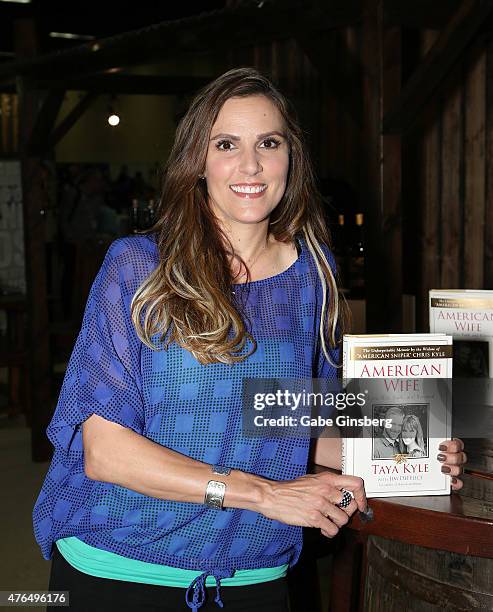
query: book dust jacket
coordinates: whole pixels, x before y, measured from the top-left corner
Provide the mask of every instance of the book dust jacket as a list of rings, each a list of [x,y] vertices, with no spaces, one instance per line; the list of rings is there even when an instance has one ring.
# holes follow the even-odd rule
[[[452,338],[444,334],[396,334],[392,335],[348,335],[343,338],[343,376],[348,387],[356,385],[358,391],[366,394],[367,400],[362,410],[368,424],[343,435],[343,473],[360,476],[364,479],[367,497],[435,495],[450,494],[450,477],[441,472],[441,465],[437,460],[439,443],[451,436],[451,404],[450,381],[452,377]]]

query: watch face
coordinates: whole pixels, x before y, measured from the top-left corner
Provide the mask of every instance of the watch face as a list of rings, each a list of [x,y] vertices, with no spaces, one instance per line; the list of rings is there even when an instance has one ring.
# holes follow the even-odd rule
[[[213,465],[212,468],[213,473],[218,474],[227,475],[230,473],[231,469],[227,467],[218,465]]]

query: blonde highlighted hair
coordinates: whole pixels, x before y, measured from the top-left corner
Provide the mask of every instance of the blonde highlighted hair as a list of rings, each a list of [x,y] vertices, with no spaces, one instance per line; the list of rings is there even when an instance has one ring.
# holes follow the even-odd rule
[[[269,233],[280,242],[291,243],[298,237],[303,237],[316,265],[322,288],[323,299],[320,322],[320,346],[330,362],[329,347],[335,348],[342,330],[341,303],[339,299],[336,281],[322,245],[330,246],[330,239],[301,129],[287,100],[268,79],[252,68],[239,68],[227,72],[209,84],[197,95],[177,128],[175,141],[163,173],[162,189],[156,224],[150,231],[156,234],[159,254],[159,264],[134,295],[131,306],[132,319],[140,339],[151,348],[156,348],[155,336],[166,346],[173,342],[190,351],[200,363],[233,363],[244,359],[255,350],[255,340],[247,331],[242,313],[231,292],[233,280],[230,262],[233,247],[221,228],[208,203],[206,182],[199,178],[204,172],[211,129],[224,103],[232,97],[265,96],[275,105],[283,118],[290,152],[290,163],[285,193],[269,219]],[[248,339],[253,344],[250,352],[243,351]]]

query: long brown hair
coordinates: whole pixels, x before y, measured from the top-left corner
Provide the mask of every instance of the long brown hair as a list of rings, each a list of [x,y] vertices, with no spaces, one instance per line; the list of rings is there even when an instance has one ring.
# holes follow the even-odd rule
[[[198,178],[204,172],[211,130],[224,103],[232,97],[265,96],[276,106],[283,118],[290,152],[290,165],[285,193],[269,219],[269,232],[280,242],[292,243],[296,236],[303,236],[314,258],[322,285],[323,299],[320,326],[320,340],[322,349],[329,360],[327,345],[336,346],[339,303],[336,281],[321,245],[331,245],[302,132],[289,103],[267,78],[252,68],[239,68],[228,71],[209,84],[195,97],[177,129],[175,141],[163,173],[163,181],[157,222],[151,231],[157,233],[159,265],[136,292],[131,307],[133,322],[142,341],[152,348],[157,348],[151,338],[157,333],[166,346],[174,341],[191,352],[200,363],[232,363],[245,359],[249,354],[242,351],[249,338],[255,351],[255,341],[247,331],[240,311],[231,294],[232,275],[230,258],[233,248],[209,206],[206,182]]]

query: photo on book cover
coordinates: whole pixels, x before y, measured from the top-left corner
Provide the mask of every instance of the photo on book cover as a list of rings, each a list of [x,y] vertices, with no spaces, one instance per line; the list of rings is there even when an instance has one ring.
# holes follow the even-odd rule
[[[489,345],[488,341],[468,339],[454,340],[453,361],[453,369],[455,378],[482,378],[489,377]]]
[[[372,406],[373,418],[381,421],[382,419],[389,420],[391,424],[390,428],[373,427],[372,436],[372,459],[387,459],[397,461],[404,461],[410,458],[424,458],[429,456],[428,434],[429,430],[429,404],[376,404]]]

